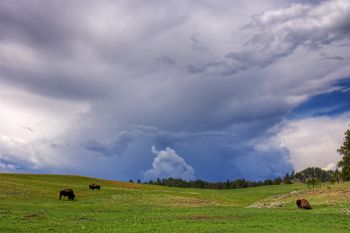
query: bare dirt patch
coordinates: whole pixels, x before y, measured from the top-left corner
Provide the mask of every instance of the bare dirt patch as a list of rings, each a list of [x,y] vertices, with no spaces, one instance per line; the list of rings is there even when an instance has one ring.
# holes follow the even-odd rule
[[[45,217],[43,212],[39,212],[37,213],[33,213],[25,215],[20,219],[22,220],[34,220],[43,219]]]
[[[295,190],[295,191],[290,192],[285,194],[276,195],[259,201],[254,203],[253,204],[248,206],[247,208],[279,208],[285,206],[287,198],[288,199],[289,199],[294,196],[300,195],[300,191]]]
[[[204,199],[194,198],[174,196],[169,196],[169,198],[166,203],[166,205],[180,207],[195,207],[206,206],[221,205],[223,204],[217,201]]]

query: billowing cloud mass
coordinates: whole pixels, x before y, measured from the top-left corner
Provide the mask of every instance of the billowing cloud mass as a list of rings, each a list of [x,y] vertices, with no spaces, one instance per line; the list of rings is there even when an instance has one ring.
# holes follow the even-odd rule
[[[349,120],[350,114],[348,113],[336,117],[326,116],[322,116],[289,121],[281,127],[281,129],[273,139],[274,143],[289,150],[292,162],[296,170],[300,170],[308,166],[313,166],[316,164],[322,168],[335,168],[335,163],[341,159],[341,156],[336,152],[339,147],[339,142],[342,142],[344,135],[341,133],[345,126],[349,124]]]
[[[168,147],[164,150],[157,151],[153,145],[152,147],[152,153],[156,156],[152,164],[152,169],[145,171],[144,177],[148,180],[160,178],[169,178],[167,177],[180,178],[186,180],[194,180],[194,171],[192,167],[186,163],[184,159],[178,155],[177,155],[175,151]]]
[[[342,136],[350,122],[350,106],[346,100],[350,98],[350,2],[346,0],[312,1],[290,0],[267,0],[254,2],[237,0],[209,1],[115,1],[109,0],[91,1],[2,0],[0,6],[0,172],[70,173],[124,180],[143,178],[156,161],[148,148],[172,148],[158,151],[157,158],[163,153],[172,154],[171,158],[180,158],[195,171],[195,177],[213,181],[239,178],[256,179],[272,178],[307,166],[334,167],[339,158],[335,151],[342,141]],[[162,168],[160,175],[173,173]]]

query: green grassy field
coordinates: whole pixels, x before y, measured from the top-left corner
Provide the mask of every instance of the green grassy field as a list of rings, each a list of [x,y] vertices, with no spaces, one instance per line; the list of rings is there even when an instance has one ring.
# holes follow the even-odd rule
[[[270,186],[233,190],[208,190],[175,188],[110,181],[77,176],[48,175],[0,174],[0,232],[122,232],[350,232],[350,184],[346,183],[327,187],[326,185],[317,189],[307,190],[305,185],[301,184]],[[72,188],[76,194],[77,201],[58,200],[58,192],[65,188]],[[297,209],[294,203],[300,197],[309,198],[314,209],[308,211]],[[101,184],[102,190],[89,191],[88,184],[93,182]],[[282,207],[274,208],[246,208],[251,205],[267,207],[277,202],[282,203]]]

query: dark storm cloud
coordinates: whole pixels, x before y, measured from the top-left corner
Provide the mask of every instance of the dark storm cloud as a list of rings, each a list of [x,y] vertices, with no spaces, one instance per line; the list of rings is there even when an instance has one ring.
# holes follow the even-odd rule
[[[311,95],[327,91],[331,86],[331,81],[348,74],[349,4],[345,1],[311,2],[315,5],[296,4],[290,6],[289,1],[277,1],[271,0],[252,4],[246,1],[223,1],[215,4],[211,1],[178,1],[170,2],[150,1],[146,3],[139,1],[0,1],[0,85],[9,88],[7,99],[9,104],[0,107],[14,106],[14,118],[21,122],[21,114],[34,120],[47,112],[52,122],[46,119],[39,124],[51,129],[40,130],[36,126],[32,136],[21,135],[9,126],[3,126],[2,131],[19,138],[20,146],[0,140],[0,150],[5,148],[7,157],[0,157],[4,161],[21,161],[34,169],[51,168],[91,175],[122,179],[142,178],[146,171],[154,169],[162,174],[169,174],[162,170],[169,156],[172,168],[192,166],[196,178],[215,180],[240,177],[251,178],[267,178],[283,174],[292,169],[287,149],[272,145],[266,151],[252,142],[262,142],[273,135],[267,133],[269,129],[280,122],[295,107]],[[155,157],[151,152],[151,146],[156,146],[158,152],[165,151],[168,156],[153,165]],[[27,109],[10,101],[17,98]],[[333,55],[319,60],[321,52]],[[31,122],[20,123],[19,129],[24,124],[32,126]],[[45,130],[50,131],[49,136],[43,136]],[[38,153],[31,153],[31,147],[36,149]],[[70,105],[61,111],[60,106]],[[22,91],[28,94],[21,96]]]
[[[221,132],[208,132],[198,133],[178,132],[162,131],[155,127],[145,126],[138,125],[140,126],[134,126],[127,130],[120,131],[114,138],[101,142],[91,139],[82,145],[85,149],[90,150],[96,152],[101,155],[107,156],[111,156],[115,155],[120,156],[125,152],[130,144],[137,142],[142,138],[149,139],[149,143],[156,142],[158,143],[156,144],[162,146],[167,145],[171,145],[176,142],[180,140],[188,140],[203,137],[227,136],[229,133]]]
[[[83,146],[87,149],[101,156],[120,156],[127,159],[133,157],[136,148],[142,148],[142,151],[148,149],[147,156],[139,156],[139,160],[133,161],[133,168],[129,167],[127,174],[133,178],[141,178],[154,179],[154,173],[164,174],[164,171],[159,171],[154,167],[149,171],[152,160],[150,147],[163,148],[169,147],[177,152],[186,162],[190,166],[194,169],[196,176],[211,180],[223,180],[229,177],[243,177],[253,179],[263,179],[278,176],[282,176],[287,171],[292,171],[292,166],[289,162],[288,153],[278,148],[271,147],[269,151],[261,151],[252,144],[247,143],[248,139],[252,139],[258,136],[261,132],[257,131],[257,126],[253,127],[255,131],[250,133],[248,128],[244,127],[245,131],[241,129],[238,134],[223,131],[221,132],[212,132],[192,133],[163,131],[153,127],[139,126],[135,126],[129,130],[123,131],[118,134],[116,138],[106,142],[89,141]],[[139,174],[135,171],[148,171],[144,174]]]
[[[192,35],[190,39],[191,40],[193,49],[201,51],[208,51],[208,47],[203,44],[200,40],[199,37],[200,39],[200,35],[199,33],[196,33],[192,34]]]
[[[50,71],[48,66],[45,70],[36,71],[18,70],[8,70],[4,68],[0,72],[0,79],[3,79],[3,82],[6,83],[17,86],[19,88],[28,89],[39,94],[46,96],[57,98],[65,99],[80,100],[97,99],[104,95],[103,89],[101,84],[93,82],[91,79],[86,79],[75,76],[69,72],[62,70],[57,70],[53,66]],[[95,88],[99,86],[101,88]]]
[[[158,58],[154,61],[159,64],[169,65],[173,66],[176,65],[176,61],[172,58],[167,56],[163,56]]]
[[[77,19],[74,13],[74,4],[68,1],[22,1],[22,0],[14,2],[5,0],[0,2],[0,28],[1,32],[0,39],[3,41],[16,41],[24,43],[28,43],[32,46],[38,49],[45,49],[54,56],[62,55],[62,53],[68,53],[75,38],[79,36],[79,25],[76,25]]]
[[[338,56],[331,56],[324,53],[321,53],[320,55],[321,59],[328,60],[326,59],[338,61],[343,61],[344,59],[344,57]]]
[[[76,98],[83,99],[88,97],[89,95],[96,96],[100,91],[94,88],[98,83],[91,83],[92,80],[84,78],[88,75],[88,68],[82,64],[76,64],[76,59],[77,44],[83,45],[86,44],[86,39],[83,34],[82,27],[78,19],[79,14],[74,14],[75,10],[78,10],[77,6],[73,3],[66,1],[59,2],[55,1],[1,1],[0,6],[0,42],[9,54],[3,54],[3,56],[15,56],[19,59],[8,59],[5,64],[0,64],[0,77],[3,81],[22,88],[31,90],[45,96],[51,96],[61,98]],[[26,51],[31,54],[22,54]]]
[[[263,68],[272,64],[280,59],[291,55],[297,48],[302,47],[312,50],[316,50],[335,41],[341,41],[350,39],[350,7],[346,2],[336,1],[326,1],[319,5],[311,5],[295,4],[290,6],[289,8],[267,11],[252,18],[252,22],[241,28],[241,33],[246,35],[244,46],[240,48],[240,51],[230,52],[225,55],[226,60],[211,62],[204,64],[190,66],[189,70],[193,73],[212,71],[227,75],[231,75],[250,68],[255,67]],[[335,60],[341,57],[334,56]],[[331,8],[333,11],[326,11]]]

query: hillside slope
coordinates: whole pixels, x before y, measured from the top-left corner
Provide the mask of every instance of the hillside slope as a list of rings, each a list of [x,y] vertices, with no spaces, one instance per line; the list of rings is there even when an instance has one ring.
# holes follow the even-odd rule
[[[285,196],[283,207],[274,209],[262,208],[244,208],[260,201],[275,201],[271,198],[280,197],[294,191],[301,193],[308,192],[301,190],[305,188],[303,184],[291,185],[268,186],[235,190],[208,190],[175,188],[111,181],[78,176],[51,175],[0,174],[0,232],[236,232],[327,232],[331,229],[338,232],[346,232],[350,231],[350,226],[347,222],[348,214],[344,209],[349,208],[347,200],[338,203],[342,206],[337,206],[337,199],[330,205],[321,201],[315,202],[314,209],[310,211],[299,210],[292,204],[298,196]],[[76,194],[77,201],[58,200],[58,192],[65,188],[72,188]],[[89,190],[88,184],[97,183],[103,186],[101,190]],[[350,185],[342,184],[341,190],[350,190]],[[338,186],[334,186],[335,191]]]

